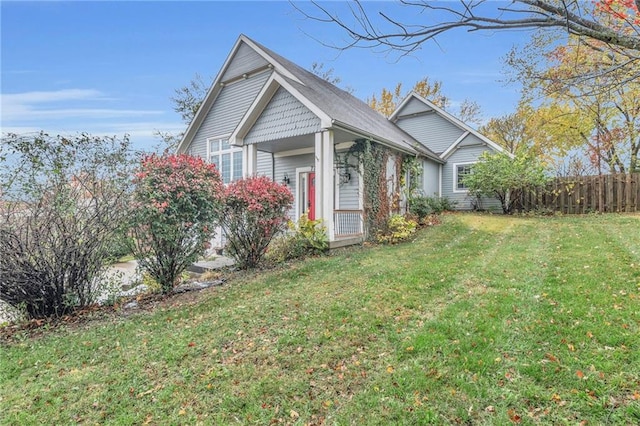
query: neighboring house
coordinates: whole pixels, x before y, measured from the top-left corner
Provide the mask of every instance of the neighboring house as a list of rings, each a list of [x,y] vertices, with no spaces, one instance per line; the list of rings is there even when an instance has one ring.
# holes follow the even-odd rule
[[[331,248],[361,242],[365,235],[365,192],[362,169],[346,155],[357,141],[367,140],[387,149],[386,175],[388,202],[394,210],[401,210],[404,202],[400,185],[402,159],[409,156],[419,158],[425,169],[420,183],[426,195],[437,194],[462,199],[463,188],[447,191],[444,186],[452,164],[470,164],[482,150],[475,147],[476,142],[485,144],[484,150],[501,148],[427,101],[411,94],[389,121],[367,104],[241,34],[224,63],[178,147],[177,152],[200,156],[217,165],[225,183],[247,176],[264,175],[289,186],[296,200],[289,216],[294,219],[306,212],[310,218],[322,219],[327,231]],[[444,129],[431,132],[429,121],[421,126],[414,120],[420,117],[430,119],[438,117],[461,131],[445,131],[445,124],[437,124]],[[430,144],[435,137],[439,141],[432,149]],[[462,153],[476,153],[475,158]],[[465,171],[457,168],[458,177]]]

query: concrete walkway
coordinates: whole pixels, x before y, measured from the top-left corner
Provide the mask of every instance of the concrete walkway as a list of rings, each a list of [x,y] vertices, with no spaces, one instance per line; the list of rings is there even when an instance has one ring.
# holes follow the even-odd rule
[[[233,266],[235,262],[233,259],[223,256],[217,256],[214,258],[209,260],[205,260],[199,261],[187,268],[190,272],[201,273],[208,271],[220,269]]]

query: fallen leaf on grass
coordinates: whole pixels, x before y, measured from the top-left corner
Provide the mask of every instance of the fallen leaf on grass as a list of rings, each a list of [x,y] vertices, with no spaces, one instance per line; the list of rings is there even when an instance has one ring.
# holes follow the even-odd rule
[[[515,410],[511,409],[510,408],[507,412],[508,415],[510,419],[513,423],[518,423],[521,421],[521,417],[517,414]]]
[[[580,370],[577,370],[575,374],[580,379],[586,378],[585,377],[584,373]]]
[[[554,355],[550,353],[546,353],[545,356],[549,361],[554,362],[559,362],[558,358],[554,356]]]

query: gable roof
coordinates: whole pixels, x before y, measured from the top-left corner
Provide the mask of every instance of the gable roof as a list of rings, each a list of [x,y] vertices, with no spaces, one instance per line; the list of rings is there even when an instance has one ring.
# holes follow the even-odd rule
[[[437,155],[362,101],[349,93],[339,88],[256,42],[244,35],[240,35],[189,127],[179,145],[178,150],[184,150],[192,140],[220,91],[221,80],[233,57],[244,42],[267,61],[274,72],[234,132],[236,136],[239,128],[250,122],[249,113],[255,117],[255,108],[263,108],[267,103],[259,98],[269,92],[266,87],[275,81],[318,115],[326,124],[327,118],[332,127],[340,128],[403,151],[420,154],[442,164],[442,160]]]
[[[441,153],[440,157],[442,160],[446,160],[459,144],[470,134],[475,136],[492,148],[499,152],[506,152],[503,147],[502,147],[477,131],[459,119],[418,94],[414,90],[406,96],[389,118],[389,120],[395,122],[400,118],[400,114],[403,108],[408,105],[412,98],[421,102],[437,114],[452,124],[464,131],[462,135],[455,141],[444,151]]]

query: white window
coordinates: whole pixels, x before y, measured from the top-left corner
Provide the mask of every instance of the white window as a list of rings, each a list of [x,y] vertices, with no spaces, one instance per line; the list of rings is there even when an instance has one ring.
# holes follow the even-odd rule
[[[464,185],[464,177],[471,173],[472,169],[474,163],[461,163],[453,165],[453,170],[454,174],[453,179],[453,192],[465,192],[469,189]]]
[[[219,137],[217,138],[210,138],[207,140],[208,144],[208,162],[215,164],[220,173],[223,183],[227,184],[231,182],[242,178],[243,173],[242,168],[242,148],[231,146],[228,141],[227,137]]]
[[[424,164],[420,159],[414,174],[411,173],[411,170],[408,170],[406,176],[406,181],[409,187],[413,186],[415,190],[419,193],[423,192],[424,186]]]

